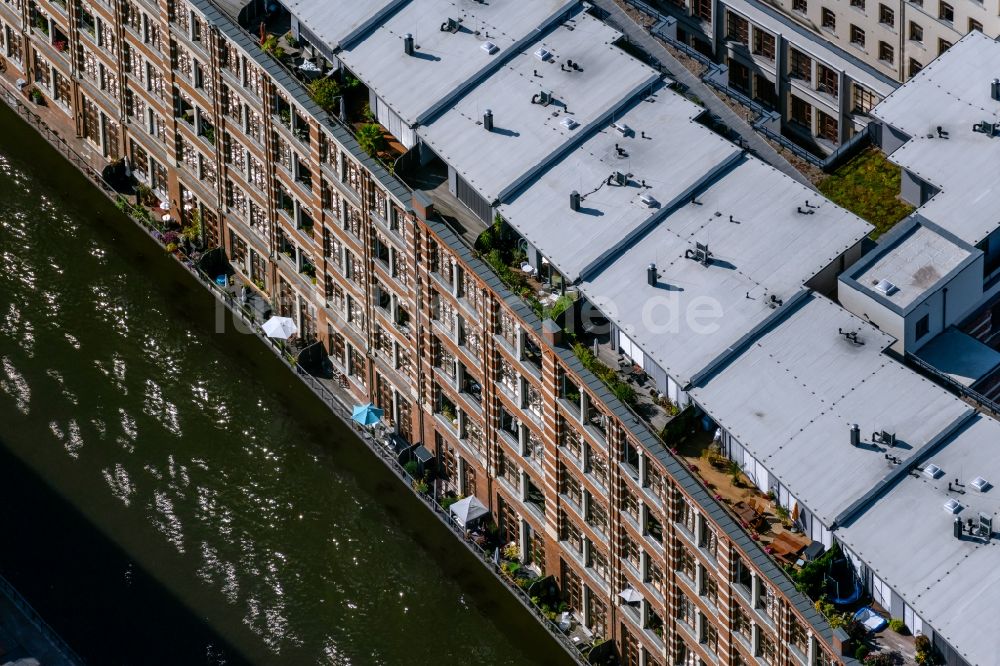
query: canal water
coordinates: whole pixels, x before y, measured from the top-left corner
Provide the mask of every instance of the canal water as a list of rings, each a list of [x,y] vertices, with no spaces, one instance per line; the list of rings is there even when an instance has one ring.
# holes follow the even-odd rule
[[[0,112],[0,541],[0,569],[90,664],[562,664],[567,657],[535,622],[369,452],[254,338],[234,331],[231,320],[218,332],[215,300],[178,267],[4,106]]]

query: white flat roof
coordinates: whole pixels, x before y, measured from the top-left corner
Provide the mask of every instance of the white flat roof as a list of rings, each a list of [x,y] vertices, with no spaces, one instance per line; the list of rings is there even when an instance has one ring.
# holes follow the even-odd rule
[[[996,592],[1000,584],[1000,543],[995,537],[988,543],[965,535],[961,540],[953,537],[953,522],[956,516],[944,509],[944,502],[954,498],[965,507],[956,515],[964,521],[972,518],[977,524],[980,511],[993,517],[993,533],[999,532],[1000,482],[1000,423],[980,415],[939,451],[928,456],[923,464],[932,463],[944,470],[935,481],[921,473],[905,477],[889,492],[850,524],[837,531],[837,538],[869,565],[875,574],[899,594],[911,608],[972,665],[992,666],[1000,653],[1000,597]],[[979,475],[994,485],[985,492],[978,492],[970,483]],[[948,491],[948,484],[956,479],[963,485],[964,494]]]
[[[886,452],[905,461],[971,408],[944,390],[882,353],[894,339],[821,296],[811,296],[719,373],[691,391],[691,396],[793,495],[828,527],[834,524],[839,514],[874,488],[896,467],[884,458]],[[895,432],[898,444],[890,450],[872,443],[873,432]],[[850,424],[860,426],[862,447],[850,445]],[[863,346],[848,340],[839,330],[857,332]]]
[[[526,3],[515,0],[493,0],[483,3],[473,0],[421,0],[407,4],[362,40],[351,45],[337,56],[411,127],[421,121],[421,115],[450,94],[470,82],[520,45],[521,41],[577,4],[576,0],[536,0]],[[403,39],[406,33],[413,35],[415,46],[414,56],[404,54]],[[455,33],[441,28],[450,18],[459,21],[459,28]],[[488,42],[494,45],[492,52],[482,48]]]
[[[743,160],[697,195],[696,202],[683,205],[620,253],[612,262],[581,282],[581,291],[682,387],[755,327],[774,314],[771,297],[787,302],[804,284],[869,233],[872,226],[752,156]],[[686,251],[694,250],[697,243],[707,244],[714,258],[708,267],[685,257]],[[649,286],[645,278],[648,264],[655,263],[660,274],[657,286]],[[722,313],[720,317],[698,316],[713,308]]]
[[[889,156],[890,160],[941,190],[918,210],[921,215],[974,246],[1000,225],[1000,189],[995,186],[995,167],[1000,161],[1000,138],[973,131],[971,127],[980,122],[1000,123],[1000,102],[990,98],[990,83],[1000,72],[1000,44],[975,30],[964,37],[894,92],[873,110],[873,115],[912,138]],[[947,138],[938,137],[938,126],[947,134]]]
[[[531,186],[500,207],[500,214],[570,281],[574,281],[681,201],[688,199],[695,188],[742,154],[740,149],[693,120],[705,110],[671,90],[664,87],[615,116],[615,123],[628,128],[627,136],[610,124],[593,135],[540,176]],[[607,181],[616,170],[628,176],[628,186],[619,186]],[[572,190],[582,194],[581,210],[576,212],[570,209],[569,200]],[[641,197],[652,197],[656,203],[646,204]]]
[[[369,29],[394,9],[408,0],[280,0],[282,4],[311,32],[326,43],[333,50],[338,49],[343,42]]]
[[[861,272],[853,274],[854,279],[870,289],[878,289],[878,284],[885,280],[896,288],[878,294],[884,299],[904,309],[929,291],[952,271],[961,265],[971,254],[967,249],[942,236],[930,227],[918,225]]]
[[[588,127],[658,80],[659,73],[611,44],[620,36],[618,32],[586,14],[579,14],[515,55],[498,70],[483,80],[434,121],[418,129],[417,134],[472,187],[489,203],[533,177],[536,170],[570,142],[585,133]],[[552,92],[555,102],[545,105],[531,102],[543,90]],[[488,108],[494,115],[494,130],[489,132],[483,128],[483,115]],[[561,122],[568,117],[579,124],[573,129],[566,128]],[[541,49],[549,54],[544,61],[535,54]],[[567,67],[568,60],[579,65],[580,71]]]

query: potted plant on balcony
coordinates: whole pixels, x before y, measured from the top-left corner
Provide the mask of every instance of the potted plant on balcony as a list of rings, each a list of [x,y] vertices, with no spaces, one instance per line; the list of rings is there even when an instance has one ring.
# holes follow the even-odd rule
[[[40,89],[36,87],[32,87],[29,93],[29,97],[31,101],[38,105],[44,105],[45,99]]]
[[[67,48],[67,42],[61,39],[53,41],[53,47],[59,52],[65,52]]]

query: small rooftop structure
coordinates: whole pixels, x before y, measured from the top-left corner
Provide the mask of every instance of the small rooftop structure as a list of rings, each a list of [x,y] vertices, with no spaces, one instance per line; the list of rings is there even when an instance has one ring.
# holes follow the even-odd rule
[[[511,0],[494,0],[484,3],[473,0],[421,0],[403,6],[363,38],[338,53],[338,58],[409,126],[424,123],[440,104],[474,84],[486,72],[496,68],[513,51],[521,48],[538,37],[540,32],[572,11],[577,0],[538,0],[528,3]],[[403,40],[408,33],[414,39],[414,54],[404,53]]]
[[[995,592],[1000,582],[1000,545],[995,534],[1000,528],[997,516],[1000,505],[1000,490],[993,486],[1000,481],[1000,422],[979,415],[962,428],[938,450],[930,453],[920,466],[936,465],[942,471],[934,478],[918,472],[904,477],[853,521],[836,531],[837,538],[869,565],[875,575],[894,590],[911,609],[971,665],[994,664],[1000,651],[1000,634],[996,630],[996,619],[1000,614],[1000,601]],[[955,514],[945,510],[944,504],[953,499],[961,506]],[[981,530],[980,513],[993,525]],[[961,533],[956,537],[955,520],[961,521]],[[983,480],[982,490],[976,488],[977,479]]]
[[[883,304],[905,311],[921,301],[926,294],[935,290],[941,283],[973,261],[979,252],[934,225],[913,220],[901,226],[901,232],[885,239],[878,249],[851,268],[847,275]]]
[[[794,496],[829,528],[858,501],[882,485],[885,479],[974,410],[951,394],[882,353],[894,339],[823,297],[812,295],[797,304],[726,367],[691,392],[693,398]],[[895,434],[895,445],[888,446],[872,434],[886,432]],[[851,445],[850,424],[860,425],[860,446]]]
[[[802,290],[803,285],[867,236],[871,225],[754,157],[741,160],[581,282],[581,291],[682,388],[731,352],[747,336]],[[644,279],[649,263],[656,265],[658,280],[652,286]]]
[[[612,45],[621,34],[583,12],[561,24],[541,40],[528,45],[429,124],[417,129],[418,136],[488,203],[501,200],[533,179],[536,173],[595,126],[601,126],[626,102],[650,87],[660,79],[656,71]],[[485,110],[492,110],[493,130],[487,131],[482,124]],[[578,123],[571,129],[561,123],[568,116]]]
[[[996,212],[1000,207],[1000,189],[995,186],[995,165],[1000,163],[1000,132],[993,131],[993,125],[1000,129],[1000,101],[991,96],[992,81],[1000,74],[1000,44],[977,31],[972,31],[892,93],[872,111],[873,115],[891,128],[906,135],[906,142],[891,153],[890,160],[939,190],[919,208],[920,214],[974,247],[1000,226]],[[989,132],[982,131],[982,123],[992,126]]]
[[[500,209],[501,215],[572,283],[637,235],[665,216],[680,202],[689,200],[694,191],[740,157],[742,150],[693,120],[704,110],[663,85],[646,98],[639,98],[608,121],[605,127],[588,138]],[[581,193],[579,209],[573,210],[569,203],[572,190]],[[615,173],[622,174],[623,185],[615,181]]]

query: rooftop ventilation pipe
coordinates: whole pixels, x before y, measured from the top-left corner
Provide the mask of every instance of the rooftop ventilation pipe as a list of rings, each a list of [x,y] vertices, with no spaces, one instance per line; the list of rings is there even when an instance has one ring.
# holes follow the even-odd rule
[[[991,83],[991,99],[1000,101],[1000,78],[994,78]]]
[[[655,263],[650,263],[647,268],[647,282],[650,286],[655,287],[657,283],[658,279],[658,275],[657,270]]]
[[[571,210],[576,212],[580,210],[581,201],[581,197],[578,191],[572,191],[570,195],[570,206]]]
[[[953,534],[956,539],[961,539],[963,534],[963,528],[962,519],[956,516],[953,523]]]
[[[493,129],[493,115],[491,109],[486,109],[483,116],[483,125],[486,130],[491,132]]]
[[[413,37],[411,33],[406,33],[403,39],[404,53],[409,56],[413,56],[414,52],[414,41]]]
[[[852,424],[850,428],[850,442],[853,447],[860,447],[860,429],[858,424]]]

